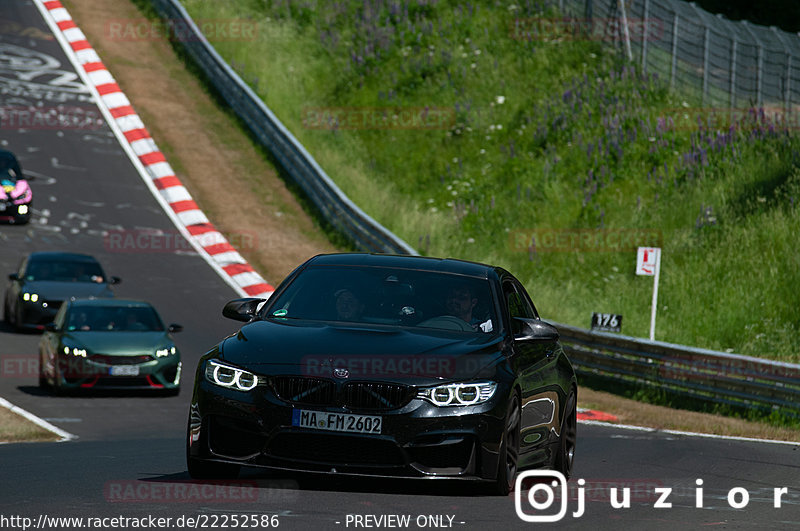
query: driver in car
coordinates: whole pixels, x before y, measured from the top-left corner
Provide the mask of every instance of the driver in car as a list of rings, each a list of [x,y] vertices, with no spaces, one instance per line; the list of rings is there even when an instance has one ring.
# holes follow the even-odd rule
[[[337,319],[345,321],[357,321],[360,317],[364,309],[364,305],[351,289],[347,288],[343,288],[335,292]]]
[[[478,301],[468,284],[452,286],[447,292],[445,300],[445,306],[448,314],[457,317],[470,324],[473,329],[488,332],[492,331],[492,326],[491,319],[484,321],[473,313]]]

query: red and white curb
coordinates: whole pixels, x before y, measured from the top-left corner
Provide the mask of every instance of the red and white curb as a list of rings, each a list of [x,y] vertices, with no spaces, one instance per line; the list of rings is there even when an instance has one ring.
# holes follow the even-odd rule
[[[608,413],[584,408],[577,408],[577,420],[582,421],[610,422],[614,423],[619,421],[618,417]]]
[[[97,104],[115,135],[155,197],[181,233],[197,251],[241,296],[269,297],[275,289],[258,274],[214,226],[200,209],[175,174],[123,92],[60,1],[33,0],[80,76],[94,94]]]

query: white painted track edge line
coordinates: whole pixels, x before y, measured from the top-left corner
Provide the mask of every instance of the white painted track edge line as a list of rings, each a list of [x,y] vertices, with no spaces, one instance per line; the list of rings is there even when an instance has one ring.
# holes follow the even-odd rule
[[[795,446],[800,446],[800,442],[769,439],[764,439],[748,437],[713,434],[667,429],[663,429],[614,423],[595,420],[580,420],[579,418],[578,423],[582,424],[599,426],[604,427],[616,428],[633,431],[641,431],[655,433],[693,437],[748,442],[790,445]]]
[[[58,442],[70,441],[78,438],[77,436],[69,433],[55,426],[35,415],[13,404],[0,396],[0,405],[12,412],[21,416],[40,427],[53,433],[61,438]]]

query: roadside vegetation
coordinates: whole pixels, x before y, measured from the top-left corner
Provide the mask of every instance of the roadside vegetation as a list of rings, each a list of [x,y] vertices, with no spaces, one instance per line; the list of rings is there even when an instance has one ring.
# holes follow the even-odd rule
[[[524,21],[557,13],[539,11],[538,2],[477,2],[232,0],[222,3],[182,0],[194,19],[241,19],[258,23],[255,36],[238,39],[208,37],[356,204],[423,253],[496,263],[516,273],[527,286],[544,318],[588,328],[592,311],[623,314],[623,334],[648,336],[652,278],[634,276],[635,246],[659,244],[663,249],[656,336],[659,340],[794,362],[800,361],[800,318],[794,286],[800,285],[800,254],[796,245],[800,191],[800,143],[791,125],[776,119],[769,108],[728,114],[703,108],[692,94],[671,92],[663,81],[628,64],[603,42],[564,34],[530,34]],[[426,124],[394,121],[393,114],[428,108]],[[367,122],[359,112],[387,111],[386,122]]]

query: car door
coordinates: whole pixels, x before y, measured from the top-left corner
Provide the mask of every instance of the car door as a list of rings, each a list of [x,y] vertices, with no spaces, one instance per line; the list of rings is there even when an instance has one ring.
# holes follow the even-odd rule
[[[511,330],[514,336],[513,343],[513,359],[512,364],[519,377],[522,393],[521,399],[522,411],[521,453],[529,452],[537,449],[548,442],[552,428],[559,425],[559,396],[556,364],[557,360],[557,341],[545,339],[521,338],[525,324],[518,319],[538,319],[538,315],[524,289],[516,279],[509,277],[503,282],[503,292],[509,314]]]

